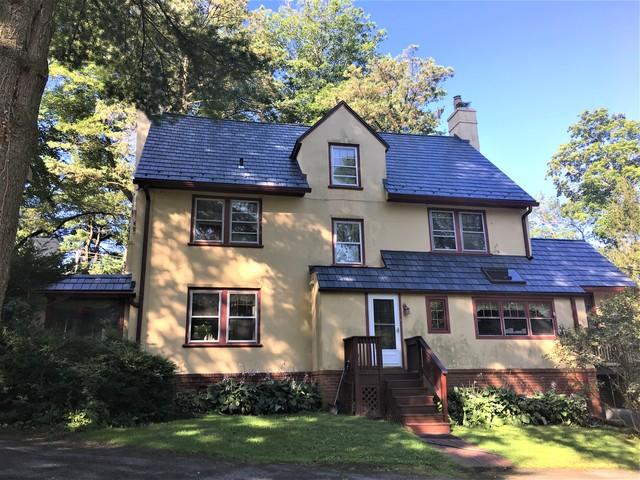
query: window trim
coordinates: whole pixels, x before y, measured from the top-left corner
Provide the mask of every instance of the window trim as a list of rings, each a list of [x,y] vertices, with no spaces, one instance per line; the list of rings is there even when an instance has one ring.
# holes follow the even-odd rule
[[[192,195],[192,202],[191,221],[189,246],[221,246],[226,247],[231,246],[235,247],[256,248],[263,248],[262,239],[262,198],[209,196],[201,195]],[[223,211],[223,236],[222,241],[202,240],[195,239],[196,211],[196,204],[198,199],[215,200],[220,200],[224,202]],[[231,217],[232,219],[231,205],[233,201],[248,201],[257,203],[258,209],[257,242],[251,242],[231,241]]]
[[[364,219],[344,218],[336,218],[332,217],[332,264],[338,266],[366,266],[365,247]],[[336,262],[337,231],[335,226],[339,223],[356,223],[359,225],[360,233],[360,251],[361,255],[360,262],[339,262],[341,263]]]
[[[476,339],[485,340],[513,340],[523,339],[530,340],[545,340],[556,339],[558,332],[557,319],[554,299],[547,297],[536,297],[512,295],[514,296],[486,296],[472,297],[473,319]],[[477,303],[485,301],[498,303],[501,333],[501,335],[480,335],[478,328]],[[505,335],[504,312],[504,304],[509,302],[518,302],[524,304],[527,323],[527,335]],[[529,303],[546,303],[550,305],[553,328],[553,334],[533,335],[531,327],[531,318],[529,308]]]
[[[258,342],[259,328],[258,330],[259,307],[259,295],[258,291],[241,290],[235,289],[226,291],[227,297],[227,304],[226,329],[226,335],[225,340],[227,344],[233,344],[248,343],[253,344]],[[230,321],[231,317],[230,313],[229,300],[231,294],[246,294],[248,293],[253,293],[255,300],[255,317],[233,317],[236,318],[255,318],[254,335],[255,340],[229,340]]]
[[[217,345],[221,343],[222,329],[222,320],[225,307],[222,291],[217,289],[200,289],[194,288],[188,290],[187,317],[186,343],[199,345],[204,344],[213,344]],[[217,340],[194,340],[190,338],[193,315],[192,314],[193,297],[194,293],[198,294],[203,293],[214,294],[218,294],[219,301],[218,322],[218,331]],[[214,318],[212,317],[203,317],[206,318]]]
[[[329,184],[327,188],[355,190],[363,190],[360,162],[360,151],[359,144],[354,144],[330,142],[328,145],[328,154],[329,176]],[[356,153],[356,185],[346,185],[334,183],[333,176],[332,149],[334,147],[350,147],[355,149]]]
[[[448,303],[448,297],[444,296],[426,296],[425,299],[427,319],[427,332],[430,334],[450,334],[450,321]],[[445,328],[434,328],[432,325],[432,319],[431,302],[438,301],[443,302],[444,308],[444,314]]]
[[[429,236],[430,244],[430,251],[434,253],[474,255],[491,255],[489,243],[488,225],[485,210],[452,209],[442,208],[428,208],[428,215]],[[439,249],[434,247],[433,225],[432,216],[433,212],[438,213],[449,213],[453,214],[456,249]],[[482,219],[485,246],[485,250],[472,250],[464,249],[463,235],[460,214],[480,214]]]
[[[212,348],[257,347],[262,347],[261,340],[261,288],[222,287],[202,286],[189,286],[187,290],[187,301],[185,331],[185,337],[183,348],[197,348],[201,347]],[[210,341],[194,341],[190,339],[192,298],[192,292],[219,292],[220,296],[219,328],[218,341],[214,342]],[[254,293],[256,297],[256,324],[255,341],[229,341],[228,338],[229,311],[228,307],[229,293]]]

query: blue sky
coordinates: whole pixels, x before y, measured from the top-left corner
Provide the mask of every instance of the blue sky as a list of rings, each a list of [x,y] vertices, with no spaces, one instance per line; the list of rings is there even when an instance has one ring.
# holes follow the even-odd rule
[[[629,118],[640,119],[640,2],[552,1],[523,2],[519,1],[472,2],[452,1],[357,1],[357,5],[363,8],[379,26],[387,31],[387,40],[381,45],[381,52],[396,55],[412,43],[420,46],[419,55],[434,57],[437,62],[455,68],[455,76],[444,85],[449,94],[444,102],[443,123],[452,111],[452,95],[459,94],[477,110],[481,151],[532,195],[553,193],[553,185],[544,179],[547,162],[560,144],[568,140],[567,130],[582,110],[605,107],[614,112],[625,113]],[[276,10],[280,1],[251,1],[250,8],[261,4]]]

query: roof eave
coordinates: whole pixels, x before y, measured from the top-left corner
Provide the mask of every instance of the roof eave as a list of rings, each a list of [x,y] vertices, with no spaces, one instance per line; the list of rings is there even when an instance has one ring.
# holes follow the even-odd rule
[[[457,197],[430,195],[395,193],[387,191],[387,201],[397,202],[435,204],[462,206],[475,206],[492,207],[515,208],[522,208],[532,206],[538,206],[539,202],[532,200],[497,199],[464,197]]]
[[[199,182],[179,180],[147,179],[134,178],[132,183],[144,187],[166,189],[198,190],[236,193],[252,193],[291,196],[303,196],[311,191],[311,187],[291,187],[271,185],[228,184],[205,182]]]
[[[41,292],[46,296],[75,296],[98,297],[131,297],[135,296],[135,291],[122,291],[100,290],[88,290],[52,289],[45,289]]]
[[[473,295],[485,296],[489,297],[499,295],[526,296],[548,297],[553,296],[583,296],[587,294],[586,292],[556,292],[552,291],[542,292],[515,291],[511,290],[495,290],[487,291],[486,289],[472,290],[451,290],[429,289],[386,288],[375,288],[369,287],[365,288],[357,287],[322,287],[322,281],[318,281],[320,291],[335,292],[394,292],[423,294],[427,293]]]

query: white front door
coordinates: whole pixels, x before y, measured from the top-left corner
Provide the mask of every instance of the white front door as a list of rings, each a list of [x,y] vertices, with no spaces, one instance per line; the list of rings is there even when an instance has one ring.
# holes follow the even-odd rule
[[[370,294],[368,297],[368,310],[369,334],[373,336],[377,336],[381,337],[382,349],[383,366],[387,367],[402,366],[402,359],[399,306],[399,299],[397,295],[381,294]]]

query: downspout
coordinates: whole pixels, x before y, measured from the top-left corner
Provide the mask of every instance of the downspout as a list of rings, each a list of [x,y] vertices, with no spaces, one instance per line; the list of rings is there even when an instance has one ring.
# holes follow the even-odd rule
[[[528,215],[532,213],[532,206],[528,206],[527,209],[521,218],[522,223],[523,235],[525,247],[525,255],[530,261],[533,257],[531,252],[529,234],[527,226],[527,219]]]
[[[142,188],[145,194],[145,209],[144,216],[143,239],[141,258],[141,265],[139,283],[138,303],[136,329],[136,343],[141,343],[142,323],[144,303],[145,286],[147,259],[149,227],[150,221],[149,221],[151,202],[150,193],[148,187],[144,186]]]

